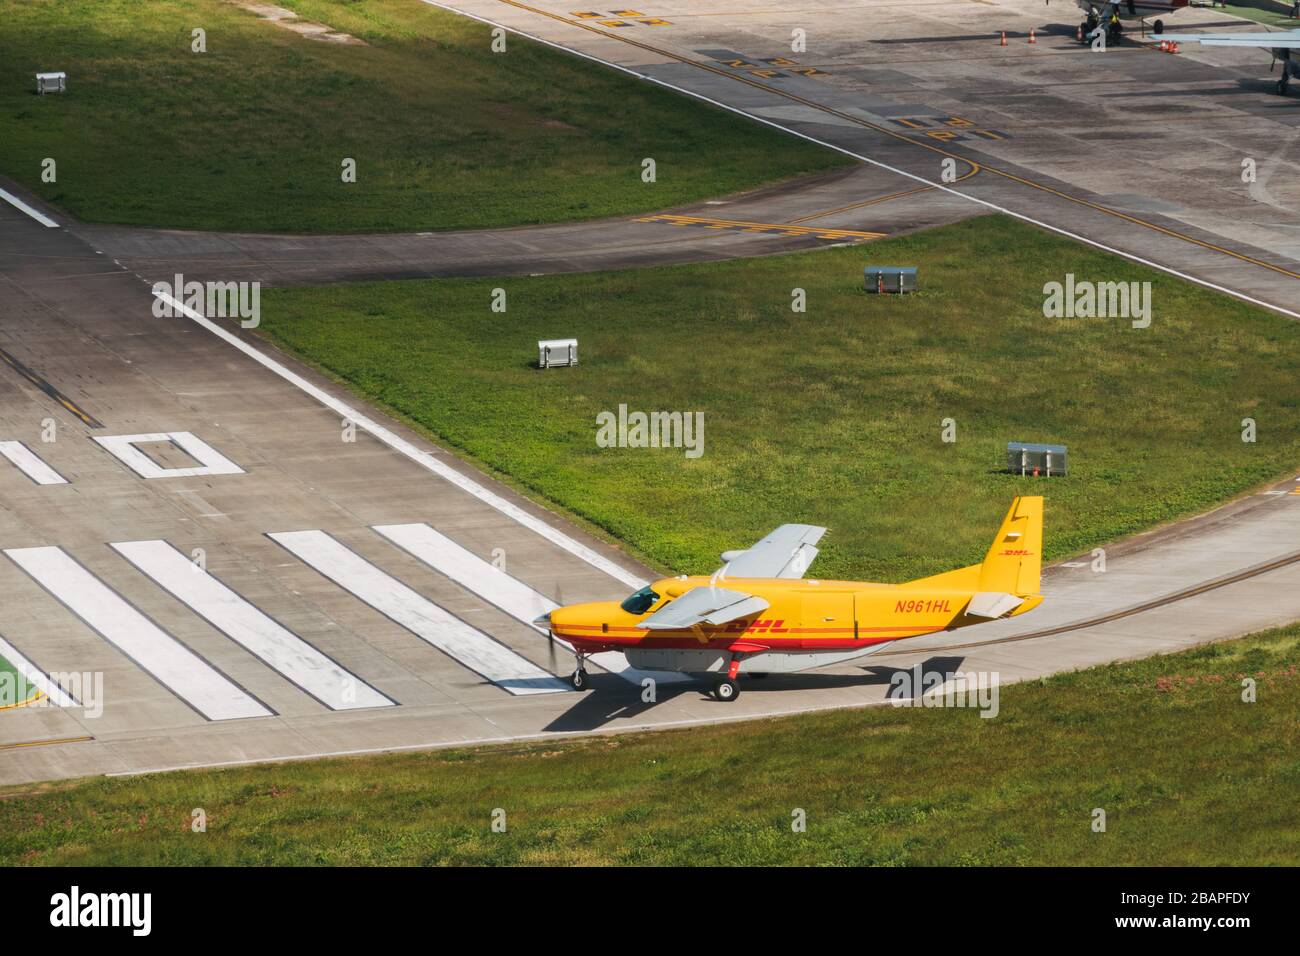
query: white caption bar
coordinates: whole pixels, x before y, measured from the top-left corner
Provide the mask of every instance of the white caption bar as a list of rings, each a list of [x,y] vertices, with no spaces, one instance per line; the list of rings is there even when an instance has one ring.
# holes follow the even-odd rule
[[[211,624],[331,710],[344,710],[392,706],[393,702],[337,664],[311,645],[281,625],[193,562],[165,540],[112,543],[112,547],[141,571]]]
[[[515,578],[507,574],[424,523],[374,526],[374,530],[418,559],[516,619],[546,635],[545,630],[532,625],[535,618],[558,607],[554,601]],[[636,684],[649,675],[661,684],[689,680],[688,676],[664,672],[649,673],[630,667],[622,653],[604,651],[589,658],[601,667]],[[572,652],[572,646],[557,637],[556,642]]]
[[[272,712],[129,604],[120,596],[58,547],[5,549],[5,554],[88,625],[206,718],[216,720],[271,716]]]
[[[323,531],[273,532],[268,536],[334,582],[389,618],[462,664],[513,694],[519,695],[560,692],[570,689],[567,685],[502,644],[460,620],[355,553]]]
[[[0,454],[21,470],[31,480],[41,485],[68,484],[67,480],[21,442],[11,440],[9,441],[0,441]]]

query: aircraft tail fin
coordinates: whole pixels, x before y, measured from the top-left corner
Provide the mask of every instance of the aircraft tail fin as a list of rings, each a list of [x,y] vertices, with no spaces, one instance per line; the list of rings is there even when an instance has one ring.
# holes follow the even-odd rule
[[[1025,597],[1039,593],[1043,528],[1043,498],[1039,496],[1022,496],[1014,499],[980,568],[978,589],[982,592],[997,592]]]

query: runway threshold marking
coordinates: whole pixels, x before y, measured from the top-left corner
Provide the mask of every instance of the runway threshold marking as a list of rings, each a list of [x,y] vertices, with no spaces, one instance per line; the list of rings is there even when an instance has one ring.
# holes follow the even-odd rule
[[[802,132],[698,92],[498,22],[462,10],[438,0],[420,1],[503,29],[697,99],[877,167],[965,199],[969,201],[1074,240],[1248,302],[1300,320],[1300,313],[1084,236],[942,184]],[[993,167],[981,164],[929,142],[925,142],[785,90],[625,36],[616,35],[515,0],[498,0],[498,2],[609,38],[617,39],[661,56],[737,81],[933,152],[972,166],[970,175],[983,170],[1040,191],[1188,243],[1300,280],[1300,273],[1167,228]]]
[[[212,721],[274,715],[272,711],[139,611],[59,547],[34,547],[7,550],[3,553],[74,614],[204,718]]]
[[[30,479],[38,485],[68,484],[67,480],[27,447],[23,442],[15,440],[0,441],[0,455],[10,461]]]
[[[373,526],[374,531],[446,577],[542,635],[548,632],[532,623],[535,618],[560,606],[556,602],[480,557],[424,523]],[[650,674],[631,667],[620,652],[603,652],[590,657],[598,666],[636,684],[649,675],[662,684],[684,679],[684,675]],[[557,638],[555,642],[572,652],[570,643]]]
[[[210,445],[189,431],[94,437],[95,441],[144,479],[237,475],[245,474],[244,470],[217,451]],[[135,446],[140,444],[170,442],[200,463],[199,467],[185,468],[163,468]]]
[[[653,216],[635,218],[636,222],[659,222],[679,226],[694,226],[752,232],[776,233],[790,237],[811,236],[821,239],[834,240],[854,239],[859,240],[884,238],[886,233],[803,226],[792,223],[782,224],[729,220],[669,214],[658,214]]]
[[[462,621],[321,530],[302,531],[270,533],[268,537],[327,578],[397,624],[469,669],[514,695],[529,695],[569,691],[566,684],[495,639]]]
[[[174,309],[242,352],[262,366],[354,424],[408,459],[451,483],[495,510],[581,560],[633,589],[638,589],[648,582],[481,484],[414,445],[351,406],[313,384],[231,332],[166,293],[154,292],[155,296],[162,299]]]
[[[25,378],[48,396],[53,399],[88,426],[95,429],[104,428],[103,424],[83,410],[71,399],[56,388],[38,373],[31,369],[6,350],[0,348],[0,359]]]
[[[159,539],[112,543],[111,547],[162,588],[232,640],[250,652],[330,710],[346,710],[393,706],[394,702],[332,660],[316,648],[280,624],[188,558],[168,542]]]

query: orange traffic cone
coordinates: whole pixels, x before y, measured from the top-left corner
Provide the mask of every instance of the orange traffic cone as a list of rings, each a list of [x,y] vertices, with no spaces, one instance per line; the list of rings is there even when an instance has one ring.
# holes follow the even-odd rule
[[[1076,38],[1078,42],[1082,43],[1084,39],[1083,28],[1081,24],[1076,30]]]
[[[1180,52],[1178,44],[1176,41],[1170,41],[1169,46],[1169,52],[1176,54]]]
[[[1163,40],[1159,42],[1158,47],[1161,52],[1168,52],[1168,41]]]
[[[1036,34],[1035,29],[1031,27],[1028,42],[1032,44],[1036,43]]]
[[[1007,45],[1006,35],[1005,31],[1001,31],[1001,38],[1000,45],[1004,47]]]

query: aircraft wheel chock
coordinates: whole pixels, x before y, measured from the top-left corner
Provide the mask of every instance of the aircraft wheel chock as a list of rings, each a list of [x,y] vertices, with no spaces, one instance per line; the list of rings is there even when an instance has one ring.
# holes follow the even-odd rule
[[[739,689],[737,683],[730,679],[723,679],[716,684],[715,689],[715,695],[718,700],[725,702],[733,701],[739,694]]]
[[[588,685],[588,674],[586,670],[579,668],[570,676],[570,682],[575,690],[580,691],[587,689]]]

